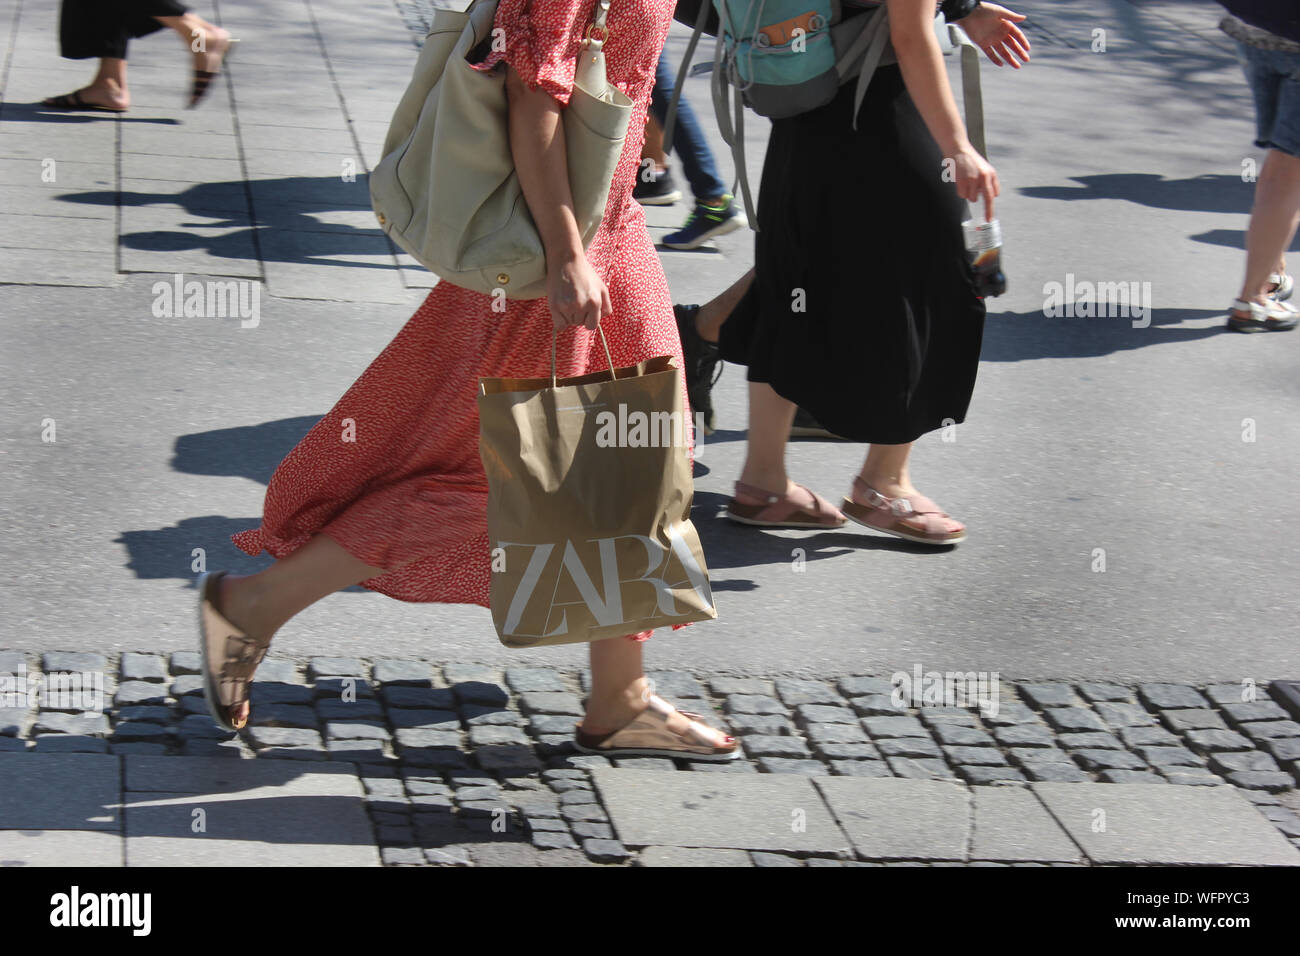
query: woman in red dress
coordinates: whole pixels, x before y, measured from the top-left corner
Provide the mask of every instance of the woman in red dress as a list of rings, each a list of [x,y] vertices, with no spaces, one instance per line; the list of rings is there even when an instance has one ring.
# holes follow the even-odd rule
[[[248,685],[275,632],[302,609],[338,590],[358,584],[404,601],[488,604],[490,557],[486,526],[487,483],[479,457],[476,391],[479,377],[538,377],[549,374],[553,329],[560,329],[558,373],[568,377],[608,367],[595,328],[599,320],[616,365],[627,366],[660,354],[682,355],[666,282],[638,204],[631,199],[642,146],[640,134],[627,137],[599,232],[584,253],[573,210],[562,126],[582,37],[595,12],[595,0],[501,0],[495,18],[506,44],[480,67],[507,70],[511,144],[523,191],[545,245],[548,267],[546,298],[509,302],[504,313],[492,309],[492,297],[440,282],[394,339],[338,402],[282,461],[268,484],[261,527],[234,535],[235,544],[253,556],[265,550],[279,560],[260,573],[239,577],[219,572],[200,579],[200,636],[209,701],[217,721],[234,730],[248,722]],[[612,754],[659,754],[718,760],[739,756],[735,739],[690,719],[651,693],[642,668],[642,643],[649,632],[590,644],[592,690],[576,742],[579,750]],[[674,0],[613,0],[608,17],[607,76],[635,102],[629,129],[642,131],[659,54],[667,34]]]

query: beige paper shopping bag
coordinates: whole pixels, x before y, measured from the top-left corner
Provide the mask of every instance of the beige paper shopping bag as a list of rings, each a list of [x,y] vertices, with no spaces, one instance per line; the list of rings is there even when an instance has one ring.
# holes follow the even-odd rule
[[[717,617],[703,554],[689,515],[693,490],[680,371],[670,355],[615,370],[562,379],[481,379],[479,396],[480,452],[489,483],[488,526],[493,568],[489,601],[501,643],[517,647],[591,641]]]

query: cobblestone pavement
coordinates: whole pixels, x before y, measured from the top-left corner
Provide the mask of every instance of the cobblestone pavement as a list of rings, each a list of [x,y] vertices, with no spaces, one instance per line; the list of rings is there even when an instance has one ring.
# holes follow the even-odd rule
[[[543,668],[345,658],[267,659],[257,673],[252,724],[240,736],[221,731],[206,714],[197,653],[104,655],[53,651],[39,657],[0,651],[0,673],[35,681],[35,701],[13,694],[24,686],[0,681],[0,753],[216,756],[355,764],[376,840],[388,865],[594,862],[609,864],[709,861],[766,865],[840,865],[851,852],[778,853],[633,847],[620,841],[591,775],[598,768],[725,773],[956,780],[978,788],[1050,782],[1208,786],[1229,784],[1252,802],[1294,846],[1300,847],[1300,723],[1259,687],[1256,698],[1240,685],[999,683],[991,706],[896,708],[889,677],[855,675],[835,682],[702,676],[673,672],[651,674],[657,692],[742,737],[746,758],[726,765],[658,759],[617,760],[576,754],[570,743],[588,676]],[[103,680],[102,713],[93,697],[53,692],[76,688],[72,674],[91,687]]]

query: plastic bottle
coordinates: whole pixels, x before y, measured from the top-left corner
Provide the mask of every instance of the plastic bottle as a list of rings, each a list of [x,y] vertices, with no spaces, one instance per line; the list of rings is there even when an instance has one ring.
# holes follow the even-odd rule
[[[963,225],[966,246],[974,267],[977,295],[981,298],[998,296],[1006,292],[1006,278],[1000,266],[1000,252],[1002,244],[1000,224],[997,218],[983,222],[968,219]]]

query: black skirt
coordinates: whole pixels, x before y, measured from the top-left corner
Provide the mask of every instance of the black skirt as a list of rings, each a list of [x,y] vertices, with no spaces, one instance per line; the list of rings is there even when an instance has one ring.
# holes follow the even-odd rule
[[[63,0],[60,15],[60,51],[63,58],[76,59],[104,57],[126,59],[129,40],[147,35],[164,27],[154,18],[160,16],[181,16],[189,9],[177,0]]]
[[[871,80],[855,131],[852,127],[854,82],[846,84],[832,103],[797,117],[773,121],[759,196],[755,283],[722,327],[720,346],[723,359],[748,366],[748,380],[768,383],[776,392],[804,408],[832,432],[855,441],[901,445],[943,425],[964,421],[976,377],[985,316],[960,228],[967,206],[943,175],[943,157],[906,90],[898,66],[880,67]]]

